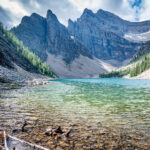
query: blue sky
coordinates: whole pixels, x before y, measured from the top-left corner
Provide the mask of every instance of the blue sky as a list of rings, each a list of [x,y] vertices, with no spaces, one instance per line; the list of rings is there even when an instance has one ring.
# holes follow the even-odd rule
[[[0,21],[6,26],[10,28],[10,27],[18,25],[20,22],[22,17],[26,15],[28,16],[35,12],[43,16],[46,16],[47,9],[51,9],[57,16],[61,23],[67,25],[68,19],[71,18],[72,20],[76,20],[82,13],[85,8],[91,9],[94,13],[95,12],[99,9],[103,9],[114,13],[124,19],[131,21],[137,21],[150,20],[150,0],[0,0]]]
[[[133,9],[135,9],[136,16],[135,17],[135,21],[139,21],[140,20],[139,16],[139,12],[142,6],[142,0],[135,0],[133,1],[132,1],[130,5],[131,5]]]
[[[131,7],[140,7],[140,6],[142,2],[142,0],[134,0],[131,5],[133,6]]]

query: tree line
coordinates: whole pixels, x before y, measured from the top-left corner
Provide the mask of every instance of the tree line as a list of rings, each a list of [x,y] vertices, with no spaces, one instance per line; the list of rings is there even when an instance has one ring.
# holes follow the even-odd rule
[[[141,57],[141,58],[133,68],[129,68],[124,70],[117,71],[113,71],[109,73],[104,74],[100,74],[99,77],[102,78],[120,78],[124,76],[129,74],[131,78],[132,77],[136,76],[149,69],[150,69],[150,53],[149,53],[145,55]]]
[[[150,69],[150,54],[147,54],[141,62],[136,64],[136,65],[130,72],[130,77],[133,77],[138,75],[139,74],[140,74],[145,71],[149,69]]]
[[[55,76],[53,72],[51,71],[50,67],[47,66],[46,63],[42,62],[40,58],[32,52],[26,47],[24,46],[22,41],[19,41],[17,37],[9,31],[4,29],[3,25],[2,24],[1,22],[0,25],[0,30],[2,33],[4,38],[5,36],[11,44],[13,44],[18,52],[19,53],[21,53],[21,56],[25,59],[41,73],[41,74],[46,75],[52,77],[54,77]]]

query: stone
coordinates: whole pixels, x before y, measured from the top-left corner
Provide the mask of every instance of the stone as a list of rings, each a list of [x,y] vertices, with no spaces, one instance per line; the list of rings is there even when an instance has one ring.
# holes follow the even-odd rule
[[[54,136],[58,134],[63,134],[64,133],[59,125],[56,129],[47,129],[45,133],[45,135],[50,136],[54,135]]]
[[[23,132],[27,131],[25,129],[25,127],[28,125],[26,120],[25,120],[21,128],[21,131]]]
[[[69,138],[71,133],[72,133],[73,129],[70,129],[70,130],[64,133],[65,137]]]

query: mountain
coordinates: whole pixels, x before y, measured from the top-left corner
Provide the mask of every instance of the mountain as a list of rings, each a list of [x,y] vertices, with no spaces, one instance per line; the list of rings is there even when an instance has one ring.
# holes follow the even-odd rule
[[[74,59],[80,55],[78,54],[92,58],[92,57],[88,52],[88,51],[83,45],[73,39],[72,40],[68,31],[64,25],[60,24],[57,18],[52,12],[53,11],[48,10],[46,19],[34,13],[29,17],[25,16],[22,20],[21,24],[16,28],[12,29],[12,31],[26,46],[30,48],[30,50],[34,52],[39,56],[43,59],[42,60],[46,61],[47,57],[46,52],[48,52],[55,55],[55,56],[60,55],[61,55],[66,62],[67,63],[69,63]]]
[[[77,26],[79,27],[88,21],[92,23],[102,30],[107,31],[109,31],[121,36],[124,37],[125,34],[139,34],[148,32],[150,29],[150,21],[136,22],[130,22],[122,19],[114,14],[104,10],[100,9],[95,13],[94,13],[90,10],[86,8],[80,18],[76,19],[78,20],[74,22],[73,21],[69,19],[68,24],[68,28],[71,28],[73,31],[72,26]]]
[[[71,34],[74,38],[80,42],[87,48],[89,48],[91,54],[98,58],[107,60],[112,59],[118,60],[121,61],[131,58],[137,52],[137,48],[140,44],[137,43],[129,40],[125,38],[127,33],[128,34],[130,33],[135,34],[139,33],[148,32],[150,29],[150,21],[140,22],[129,22],[109,12],[100,9],[95,13],[94,14],[91,10],[85,9],[83,13],[80,18],[79,18],[74,22],[71,20],[68,21],[68,29]]]
[[[27,48],[23,46],[21,42],[19,42],[17,38],[12,34],[8,31],[3,28],[2,24],[0,24],[0,82],[3,81],[9,81],[19,83],[24,83],[28,80],[31,80],[35,78],[43,78],[44,76],[43,77],[44,74],[52,77],[54,75],[53,74],[49,67],[44,63],[34,54],[30,52]]]
[[[46,18],[42,17],[37,14],[33,13],[30,17],[24,16],[19,26],[11,30],[19,39],[19,40],[23,41],[24,45],[28,47],[32,51],[36,54],[51,67],[56,74],[60,77],[66,78],[86,77],[90,77],[100,74],[98,73],[103,73],[114,68],[112,65],[96,58],[91,55],[88,48],[87,48],[77,40],[74,39],[70,34],[67,28],[59,22],[55,14],[51,13],[53,12],[49,10],[48,9]]]
[[[13,28],[13,33],[17,36],[19,40],[23,41],[24,45],[30,48],[30,50],[38,55],[43,61],[47,58],[45,50],[46,48],[46,20],[42,17],[35,13],[34,13],[29,17],[25,16],[24,18],[23,16],[21,23],[17,28]]]
[[[95,13],[88,9],[85,9],[81,17],[74,22],[69,19],[68,23],[68,27],[66,27],[60,23],[55,14],[49,9],[45,18],[35,13],[28,17],[26,16],[24,17],[19,25],[11,30],[28,48],[36,54],[44,61],[50,66],[57,76],[64,78],[94,77],[100,73],[104,73],[110,71],[116,67],[122,66],[128,62],[136,54],[138,49],[142,44],[141,42],[137,42],[130,40],[125,36],[128,34],[141,34],[150,30],[150,21],[140,22],[131,22],[124,20],[117,16],[109,12],[100,9]]]
[[[150,79],[150,41],[149,41],[145,43],[144,43],[138,51],[133,57],[129,64],[113,71],[108,73],[102,74],[100,74],[100,77],[104,78],[121,77],[127,78],[144,79]]]

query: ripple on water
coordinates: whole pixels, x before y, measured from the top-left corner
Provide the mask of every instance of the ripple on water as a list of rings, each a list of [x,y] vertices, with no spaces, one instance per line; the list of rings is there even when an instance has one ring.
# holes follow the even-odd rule
[[[51,145],[56,147],[56,141],[51,136],[51,140],[48,140],[43,133],[48,127],[60,126],[65,130],[72,128],[73,132],[71,135],[71,140],[72,144],[68,144],[64,139],[57,141],[57,145],[61,147],[65,146],[64,142],[66,142],[66,147],[71,146],[78,148],[88,149],[89,145],[93,148],[99,147],[108,149],[121,147],[126,149],[130,147],[147,149],[150,145],[150,80],[137,80],[115,79],[61,79],[54,81],[51,84],[27,89],[24,88],[16,91],[10,91],[4,95],[8,95],[12,98],[0,99],[0,127],[8,130],[17,124],[18,126],[22,124],[22,120],[25,119],[30,123],[30,128],[38,119],[37,128],[33,129],[27,134],[19,134],[20,137],[35,142],[43,136],[47,142],[43,142],[43,146],[49,147]],[[28,135],[33,135],[29,139]]]

